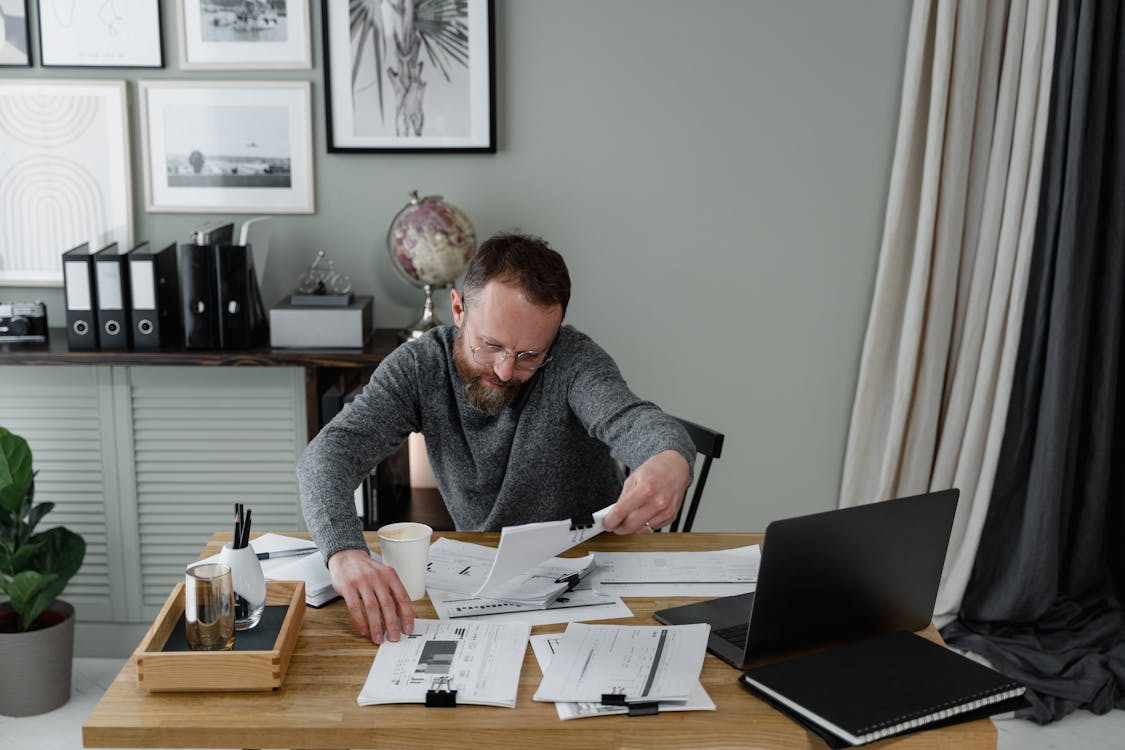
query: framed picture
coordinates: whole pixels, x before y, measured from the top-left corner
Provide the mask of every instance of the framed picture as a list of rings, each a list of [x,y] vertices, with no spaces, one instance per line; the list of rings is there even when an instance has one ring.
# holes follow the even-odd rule
[[[30,58],[26,0],[0,0],[0,66],[31,66]]]
[[[115,241],[121,246],[132,245],[132,201],[125,83],[121,81],[73,81],[43,78],[21,80],[0,78],[0,132],[4,133],[0,153],[0,247],[0,284],[26,286],[62,286],[61,254],[84,241],[97,249]]]
[[[311,67],[309,0],[177,0],[179,16],[181,68],[188,69],[307,69]]]
[[[495,152],[493,0],[457,0],[429,3],[372,3],[355,0],[322,0],[329,152],[369,152]]]
[[[313,213],[314,209],[313,170],[310,119],[310,84],[306,81],[294,82],[272,81],[221,82],[217,81],[140,81],[139,104],[142,113],[145,196],[146,210],[153,212]]]
[[[43,66],[100,67],[163,67],[163,52],[159,0],[113,0],[109,2],[76,2],[72,0],[38,0],[38,10],[41,62]]]

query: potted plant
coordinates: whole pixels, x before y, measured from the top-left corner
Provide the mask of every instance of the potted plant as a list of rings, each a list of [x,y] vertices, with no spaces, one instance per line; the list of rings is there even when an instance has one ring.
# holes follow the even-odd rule
[[[74,636],[74,608],[56,598],[81,566],[85,552],[85,543],[81,536],[63,527],[55,527],[36,533],[35,527],[54,506],[51,502],[35,503],[32,455],[26,440],[0,426],[0,590],[10,600],[0,604],[0,664],[5,674],[17,679],[0,679],[0,715],[27,716],[51,711],[69,700]]]

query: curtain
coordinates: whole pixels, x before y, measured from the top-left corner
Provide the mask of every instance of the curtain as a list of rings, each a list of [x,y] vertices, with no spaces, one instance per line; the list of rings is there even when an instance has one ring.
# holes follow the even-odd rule
[[[942,625],[957,613],[971,570],[988,507],[1015,367],[1035,226],[1047,120],[1057,12],[1055,0],[1017,0],[981,3],[976,0],[916,0],[913,6],[901,110],[878,269],[848,437],[840,499],[842,507],[955,486],[961,493],[934,618]]]
[[[1125,706],[1125,560],[1121,552],[1125,538],[1125,399],[1118,386],[1123,354],[1122,327],[1125,256],[1125,17],[1117,0],[1076,0],[1061,4],[1042,192],[1016,370],[993,490],[959,620],[941,630],[948,642],[981,654],[1002,670],[1031,686],[1031,718],[1044,723],[1080,707],[1099,713]]]

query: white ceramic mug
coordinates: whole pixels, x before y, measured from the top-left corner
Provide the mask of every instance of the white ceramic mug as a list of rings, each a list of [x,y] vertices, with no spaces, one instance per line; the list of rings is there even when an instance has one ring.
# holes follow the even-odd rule
[[[433,530],[428,525],[412,522],[403,522],[386,525],[378,529],[382,559],[384,563],[394,568],[412,601],[420,600],[425,594],[429,547]]]

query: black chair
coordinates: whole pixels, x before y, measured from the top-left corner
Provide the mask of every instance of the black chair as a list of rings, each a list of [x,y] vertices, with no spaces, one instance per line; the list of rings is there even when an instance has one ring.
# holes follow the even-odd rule
[[[724,440],[723,434],[681,418],[676,417],[691,437],[702,460],[695,474],[694,489],[689,486],[676,518],[669,526],[670,531],[675,532],[679,530],[680,519],[686,505],[687,513],[683,528],[684,532],[690,532],[710,469],[712,461],[720,457]],[[690,503],[687,499],[690,492]]]

